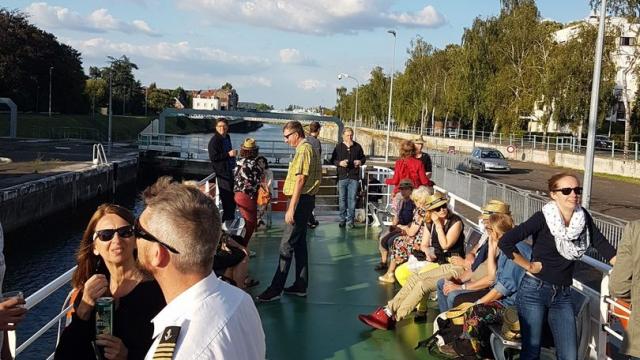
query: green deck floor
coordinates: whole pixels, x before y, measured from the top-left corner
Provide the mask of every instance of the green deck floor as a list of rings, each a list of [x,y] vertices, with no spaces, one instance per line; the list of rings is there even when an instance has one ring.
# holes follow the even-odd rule
[[[257,304],[266,337],[267,359],[433,359],[425,349],[413,350],[418,341],[426,338],[431,334],[433,318],[437,315],[433,303],[427,324],[415,324],[411,317],[400,322],[394,331],[371,330],[357,319],[357,314],[369,312],[392,297],[396,292],[395,285],[385,285],[376,281],[379,274],[372,269],[379,260],[376,241],[379,229],[360,227],[349,230],[339,228],[335,217],[320,217],[320,226],[308,232],[310,281],[307,298],[284,295],[279,301]],[[279,213],[274,220],[273,229],[256,231],[250,247],[258,254],[250,263],[250,275],[262,282],[250,292],[254,296],[259,294],[271,281],[278,259],[278,250],[282,229],[277,225],[283,223],[283,218]],[[292,282],[294,268],[292,265],[287,286]]]

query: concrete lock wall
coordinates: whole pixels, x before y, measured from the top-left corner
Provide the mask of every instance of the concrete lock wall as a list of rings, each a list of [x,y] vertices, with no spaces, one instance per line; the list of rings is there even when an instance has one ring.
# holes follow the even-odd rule
[[[516,145],[516,150],[512,153],[507,153],[508,142],[505,141],[502,145],[482,142],[480,138],[476,138],[476,145],[497,148],[509,159],[580,170],[584,170],[584,154],[556,151],[552,149],[548,150],[520,149]],[[596,156],[594,162],[594,173],[604,173],[636,178],[640,178],[640,162],[605,156]],[[366,155],[379,157],[385,155],[386,131],[361,128],[356,128],[356,141],[361,144]],[[456,152],[470,153],[472,149],[472,144],[471,140],[428,136],[424,136],[425,148],[446,152],[452,145]],[[399,156],[399,142],[405,139],[414,140],[418,135],[399,132],[391,132],[390,137],[389,156],[394,157]],[[337,127],[331,126],[324,126],[321,130],[320,137],[324,139],[336,139]]]
[[[91,168],[81,171],[65,173],[26,183],[5,189],[0,194],[0,221],[5,231],[8,232],[57,212],[71,208],[75,208],[79,203],[90,200],[100,195],[111,194],[115,187],[134,181],[137,176],[137,159],[124,160],[126,161],[113,162],[106,165]]]

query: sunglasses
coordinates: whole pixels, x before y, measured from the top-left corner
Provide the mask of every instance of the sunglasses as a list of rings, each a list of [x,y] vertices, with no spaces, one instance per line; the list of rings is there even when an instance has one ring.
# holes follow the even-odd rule
[[[181,254],[175,248],[161,241],[151,234],[144,229],[141,225],[138,218],[136,220],[135,225],[133,229],[135,236],[151,242],[155,242],[161,245],[171,252],[177,254]]]
[[[112,240],[116,233],[117,233],[120,238],[128,238],[134,236],[133,228],[131,225],[127,225],[116,229],[107,229],[99,230],[95,231],[95,235],[94,239],[98,239],[104,242]]]
[[[443,204],[435,208],[431,209],[431,211],[436,212],[441,211],[439,210],[445,209],[447,208],[447,204],[445,204],[447,203]]]
[[[560,192],[564,195],[570,195],[572,191],[577,195],[581,195],[582,193],[583,188],[581,187],[576,187],[574,188],[565,188],[550,190],[553,192]]]
[[[292,132],[283,136],[285,137],[283,138],[287,139],[292,135],[296,133],[294,132]]]

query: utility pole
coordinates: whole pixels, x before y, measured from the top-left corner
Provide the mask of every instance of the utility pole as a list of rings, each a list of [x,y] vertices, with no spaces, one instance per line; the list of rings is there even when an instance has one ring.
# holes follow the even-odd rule
[[[602,0],[601,4],[599,25],[595,56],[590,107],[588,129],[587,145],[585,157],[584,174],[583,185],[582,206],[588,209],[590,206],[595,148],[595,137],[598,107],[599,91],[601,72],[602,55],[604,42],[604,37],[606,14],[606,0]]]
[[[54,68],[53,66],[50,66],[49,71],[50,78],[49,85],[49,101],[48,116],[51,117],[52,109],[52,72]]]
[[[109,157],[111,155],[112,145],[112,69],[110,66],[109,75],[109,100],[108,121],[108,153]]]
[[[392,104],[393,90],[394,69],[395,57],[396,43],[397,35],[395,30],[388,30],[387,32],[393,35],[394,38],[393,53],[390,78],[390,88],[388,110],[388,116],[387,129],[385,158],[385,162],[388,162],[390,134]]]

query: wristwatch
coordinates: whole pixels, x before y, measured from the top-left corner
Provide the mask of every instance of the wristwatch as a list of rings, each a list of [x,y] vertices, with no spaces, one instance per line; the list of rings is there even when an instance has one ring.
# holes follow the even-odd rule
[[[466,290],[466,283],[464,284],[462,284],[461,287],[462,290]]]

